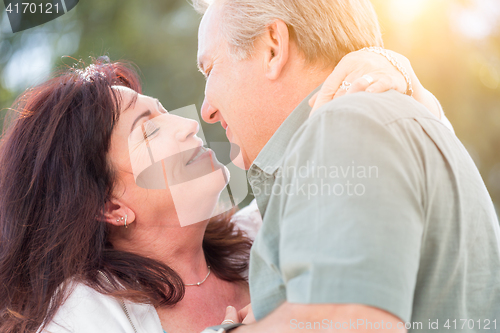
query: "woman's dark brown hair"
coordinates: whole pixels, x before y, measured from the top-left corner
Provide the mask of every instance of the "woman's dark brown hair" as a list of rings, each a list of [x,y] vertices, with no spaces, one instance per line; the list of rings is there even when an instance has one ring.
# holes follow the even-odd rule
[[[110,63],[106,58],[100,58],[85,69],[67,68],[46,82],[25,92],[13,105],[17,116],[5,133],[0,146],[0,333],[35,332],[51,320],[67,295],[67,281],[83,282],[101,293],[155,306],[174,305],[184,297],[184,286],[180,276],[163,263],[130,253],[114,250],[108,239],[108,229],[102,218],[105,204],[111,197],[114,181],[114,173],[107,159],[112,131],[118,120],[121,100],[112,85],[126,86],[140,93],[141,88],[138,76],[131,66],[121,63]],[[250,242],[241,232],[235,231],[227,215],[218,217],[208,224],[203,245],[208,263],[218,277],[228,281],[244,281],[242,274],[246,270]],[[111,281],[111,285],[100,277],[102,271]]]

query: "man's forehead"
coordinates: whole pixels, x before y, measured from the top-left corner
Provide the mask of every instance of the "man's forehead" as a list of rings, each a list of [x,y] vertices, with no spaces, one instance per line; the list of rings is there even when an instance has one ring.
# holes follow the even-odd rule
[[[216,47],[220,42],[220,34],[218,20],[217,21],[218,10],[214,4],[208,8],[200,23],[198,35],[198,63],[200,64],[207,61],[213,54],[213,52],[218,48]]]

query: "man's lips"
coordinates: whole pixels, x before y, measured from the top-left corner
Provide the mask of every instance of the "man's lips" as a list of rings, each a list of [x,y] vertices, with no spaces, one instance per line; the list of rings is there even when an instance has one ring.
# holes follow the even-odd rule
[[[221,125],[226,131],[228,127],[228,124],[224,121],[222,119],[221,124]]]

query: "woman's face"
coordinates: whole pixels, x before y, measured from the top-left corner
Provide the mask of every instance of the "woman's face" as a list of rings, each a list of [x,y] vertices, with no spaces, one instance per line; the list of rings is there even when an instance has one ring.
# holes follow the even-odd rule
[[[136,225],[145,227],[156,226],[185,226],[206,220],[213,216],[220,193],[227,184],[228,173],[226,168],[218,162],[212,151],[204,148],[202,140],[196,136],[200,128],[196,121],[169,114],[156,99],[139,94],[125,87],[112,87],[120,94],[122,108],[119,120],[112,134],[109,156],[110,161],[117,172],[117,181],[115,185],[114,196],[134,211]],[[131,103],[135,97],[135,103]]]

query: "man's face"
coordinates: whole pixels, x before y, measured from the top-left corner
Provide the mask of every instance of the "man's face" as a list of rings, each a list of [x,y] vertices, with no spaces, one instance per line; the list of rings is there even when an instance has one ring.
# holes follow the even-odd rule
[[[198,61],[200,69],[207,78],[205,93],[205,98],[202,108],[202,118],[209,123],[220,122],[230,142],[240,146],[241,154],[235,161],[235,151],[231,154],[235,164],[242,168],[248,169],[260,150],[266,142],[261,142],[266,135],[262,135],[266,128],[266,111],[270,106],[266,105],[266,91],[269,84],[265,77],[265,68],[264,63],[259,56],[254,56],[246,60],[240,61],[234,59],[229,52],[228,43],[220,34],[220,9],[212,4],[202,19],[199,30]]]

